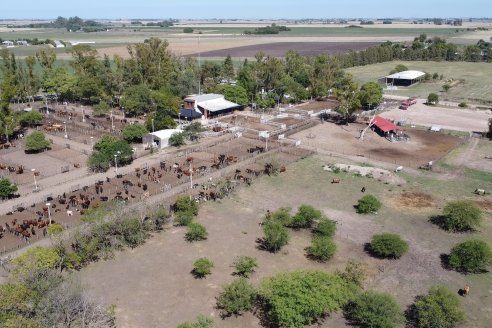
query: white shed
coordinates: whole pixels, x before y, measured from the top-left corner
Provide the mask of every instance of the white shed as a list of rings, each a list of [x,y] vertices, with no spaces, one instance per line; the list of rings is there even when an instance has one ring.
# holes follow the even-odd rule
[[[180,129],[164,129],[166,130],[161,130],[153,132],[148,134],[143,137],[143,144],[147,146],[151,146],[152,145],[160,149],[164,148],[169,146],[169,138],[170,138],[172,134],[177,133],[184,132]]]

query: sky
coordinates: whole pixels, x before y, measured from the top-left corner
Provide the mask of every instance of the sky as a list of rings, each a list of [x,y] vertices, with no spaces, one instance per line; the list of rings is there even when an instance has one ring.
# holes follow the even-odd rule
[[[127,18],[155,19],[153,18],[198,19],[229,18],[248,19],[278,19],[285,18],[289,19],[312,18],[391,18],[395,17],[410,18],[442,17],[446,18],[457,17],[492,17],[492,5],[490,0],[471,0],[461,1],[439,0],[291,0],[141,0],[24,0],[4,1],[0,11],[0,19],[51,19],[60,16],[67,17],[78,16],[85,19],[96,18],[122,19]]]

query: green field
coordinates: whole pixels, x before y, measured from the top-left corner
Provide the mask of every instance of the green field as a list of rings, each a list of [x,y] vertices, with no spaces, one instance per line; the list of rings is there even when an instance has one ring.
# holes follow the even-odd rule
[[[408,62],[396,61],[356,67],[345,70],[351,73],[358,82],[362,84],[369,81],[374,81],[388,74],[397,64],[403,64],[411,70],[417,70],[427,72],[432,74],[436,72],[440,75],[444,76],[443,80],[439,80],[431,82],[427,82],[405,88],[401,87],[397,90],[387,92],[392,94],[406,96],[416,96],[422,98],[426,98],[429,93],[434,92],[439,94],[441,100],[473,102],[482,102],[487,103],[492,102],[492,77],[489,73],[492,69],[492,63],[445,62],[424,62],[420,61]],[[453,87],[447,92],[442,92],[442,87],[446,82],[447,79],[460,80],[464,82]]]

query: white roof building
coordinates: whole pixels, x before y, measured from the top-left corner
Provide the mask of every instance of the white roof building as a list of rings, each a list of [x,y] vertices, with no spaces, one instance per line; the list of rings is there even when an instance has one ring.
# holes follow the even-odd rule
[[[63,48],[66,46],[59,40],[54,40],[55,46],[57,48]]]
[[[69,41],[69,43],[73,46],[84,44],[94,44],[97,42],[93,41]]]
[[[161,149],[169,146],[169,138],[175,133],[177,133],[184,132],[180,129],[164,129],[166,130],[161,130],[153,132],[150,133],[144,136],[142,141],[144,145],[152,146]]]
[[[203,94],[201,95],[190,95],[184,99],[184,104],[180,114],[182,117],[186,117],[193,118],[204,116],[207,118],[218,115],[225,114],[234,110],[243,107],[236,103],[226,100],[223,95],[219,94]]]
[[[410,86],[416,83],[421,81],[424,77],[426,73],[420,71],[412,70],[408,70],[406,71],[398,72],[384,77],[379,80],[387,85],[398,86]]]

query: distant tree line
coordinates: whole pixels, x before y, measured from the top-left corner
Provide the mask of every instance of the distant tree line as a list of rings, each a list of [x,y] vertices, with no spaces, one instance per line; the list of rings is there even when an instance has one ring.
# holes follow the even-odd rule
[[[245,34],[278,34],[281,32],[286,31],[290,31],[290,28],[281,25],[277,25],[273,23],[269,26],[257,28],[256,29],[252,31],[248,30],[244,31]]]
[[[84,20],[77,16],[67,18],[59,16],[55,21],[47,23],[32,23],[15,27],[28,28],[64,28],[68,31],[77,31],[82,30],[86,32],[93,32],[102,30],[106,29],[104,25],[93,20]]]

